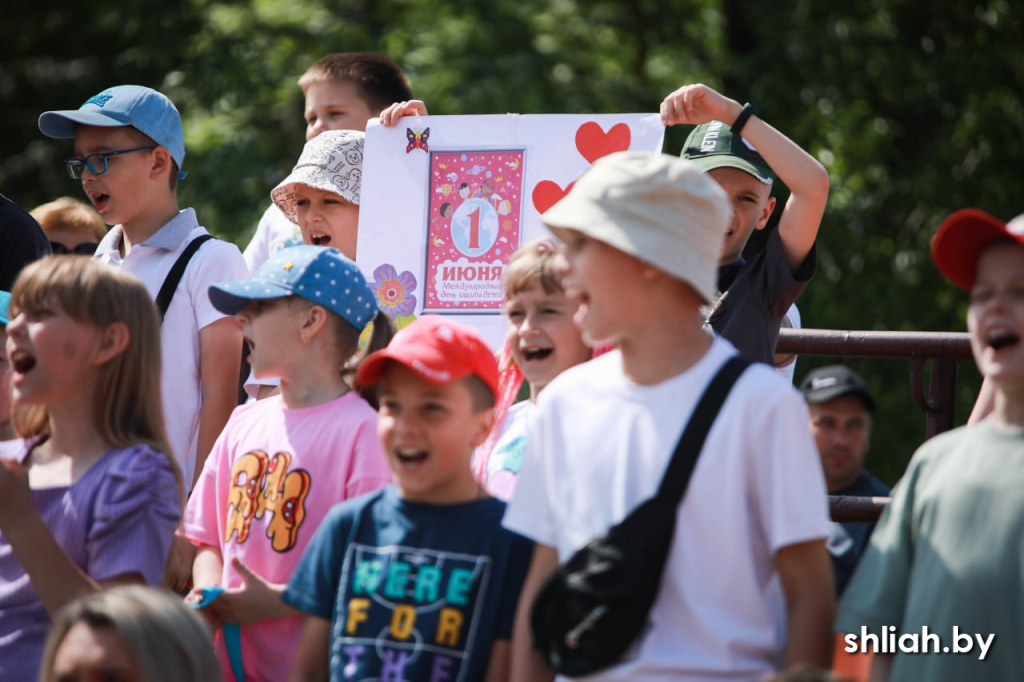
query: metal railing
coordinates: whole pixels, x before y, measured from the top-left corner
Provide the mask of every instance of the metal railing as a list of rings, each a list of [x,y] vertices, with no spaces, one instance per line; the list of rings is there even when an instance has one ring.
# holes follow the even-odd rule
[[[847,358],[872,358],[905,359],[910,361],[909,375],[910,389],[914,402],[926,415],[925,439],[953,428],[958,362],[972,359],[968,334],[951,332],[916,332],[852,331],[809,329],[781,329],[776,352],[809,356],[831,356]],[[876,521],[888,503],[889,498],[869,497],[830,496],[830,513],[834,521]],[[932,359],[928,388],[924,387],[924,363]]]

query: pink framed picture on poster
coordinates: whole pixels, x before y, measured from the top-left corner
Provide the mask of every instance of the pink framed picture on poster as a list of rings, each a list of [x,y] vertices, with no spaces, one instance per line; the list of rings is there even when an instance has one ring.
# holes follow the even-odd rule
[[[500,307],[503,299],[502,276],[509,257],[520,245],[522,205],[522,172],[525,150],[457,151],[432,152],[430,159],[430,198],[428,214],[424,301],[423,312],[455,311],[491,311]]]
[[[658,114],[507,114],[501,115],[405,117],[396,126],[386,127],[371,119],[367,126],[361,192],[356,259],[381,308],[400,330],[423,314],[439,314],[475,327],[495,350],[501,347],[508,322],[502,314],[504,298],[503,275],[514,252],[529,241],[550,235],[540,216],[569,192],[576,181],[598,158],[621,151],[660,152],[665,131]]]

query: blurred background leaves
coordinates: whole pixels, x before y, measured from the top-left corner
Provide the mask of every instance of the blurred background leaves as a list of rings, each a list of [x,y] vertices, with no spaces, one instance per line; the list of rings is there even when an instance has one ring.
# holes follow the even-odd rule
[[[193,206],[211,231],[244,247],[266,205],[270,188],[287,174],[303,145],[302,95],[295,82],[309,64],[330,51],[380,51],[399,62],[433,113],[608,113],[656,110],[663,96],[685,82],[707,82],[740,101],[756,102],[758,113],[820,159],[832,176],[831,202],[820,233],[818,275],[798,302],[807,328],[963,331],[967,296],[939,277],[928,257],[928,241],[941,219],[957,208],[976,204],[1005,219],[1022,211],[1020,174],[1024,149],[1024,39],[1020,5],[1003,0],[875,0],[853,3],[735,0],[338,0],[127,0],[87,3],[7,1],[0,54],[0,191],[26,208],[81,189],[65,177],[61,162],[71,144],[42,138],[35,121],[43,110],[73,108],[111,84],[136,83],[159,88],[175,101],[185,119],[188,179],[180,184],[180,203]],[[869,466],[893,482],[924,435],[924,417],[910,401],[906,361],[850,361],[877,390],[880,408]],[[973,363],[961,364],[957,421],[966,419],[979,383]],[[688,130],[670,129],[665,151],[677,154]],[[803,357],[797,365],[797,380],[812,367],[835,359]]]

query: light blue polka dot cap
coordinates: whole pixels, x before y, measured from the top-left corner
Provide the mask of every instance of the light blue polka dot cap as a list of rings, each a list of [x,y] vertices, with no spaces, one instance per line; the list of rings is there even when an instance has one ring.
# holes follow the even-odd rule
[[[276,253],[255,272],[252,279],[211,285],[209,291],[210,299],[215,308],[226,314],[235,315],[254,300],[299,296],[320,305],[339,316],[361,332],[374,317],[377,310],[375,297],[357,265],[334,248],[309,245],[301,245],[282,249]]]

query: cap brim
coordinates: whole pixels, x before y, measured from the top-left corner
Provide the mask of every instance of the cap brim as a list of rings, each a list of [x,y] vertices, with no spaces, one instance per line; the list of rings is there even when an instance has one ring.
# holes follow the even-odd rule
[[[724,154],[712,154],[706,156],[684,157],[705,172],[721,168],[733,168],[746,172],[765,185],[772,184],[774,178],[773,174],[765,175],[765,171],[749,161],[735,156]]]
[[[43,134],[49,137],[57,139],[74,139],[75,125],[77,124],[101,127],[118,127],[127,126],[125,122],[119,121],[107,115],[98,112],[75,110],[53,111],[41,113],[38,122],[38,127]]]
[[[294,294],[291,290],[278,284],[261,280],[246,280],[233,282],[209,285],[208,294],[212,305],[219,311],[227,315],[234,315],[238,313],[255,300],[263,300],[287,297]]]
[[[869,412],[875,413],[876,405],[874,399],[866,389],[848,385],[835,385],[805,393],[805,398],[809,403],[816,404],[824,403],[848,395],[854,395],[860,398],[864,403]]]
[[[964,289],[969,290],[973,287],[976,275],[978,257],[983,249],[994,241],[1008,238],[1024,243],[1022,238],[1009,233],[1005,223],[984,211],[974,208],[966,208],[955,212],[945,219],[936,231],[931,244],[931,254],[933,262],[942,274]]]

